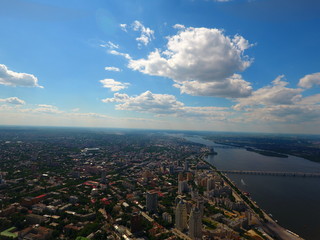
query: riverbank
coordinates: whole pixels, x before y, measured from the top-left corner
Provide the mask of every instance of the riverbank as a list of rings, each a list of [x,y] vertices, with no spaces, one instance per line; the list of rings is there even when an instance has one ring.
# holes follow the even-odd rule
[[[320,183],[318,178],[308,177],[289,177],[262,175],[228,174],[228,176],[236,186],[244,192],[249,193],[251,198],[258,204],[260,208],[273,215],[273,218],[278,220],[281,225],[290,230],[309,240],[318,240],[320,235],[320,229],[318,225],[320,206],[317,199],[320,199]],[[243,148],[230,145],[220,145],[199,135],[193,135],[192,137],[188,136],[183,136],[186,140],[204,145],[208,147],[213,147],[219,154],[214,156],[208,156],[205,160],[211,163],[218,169],[224,171],[232,170],[243,171],[282,172],[320,173],[320,164],[301,158],[290,155],[286,158],[272,157],[266,156],[248,151]],[[241,184],[242,179],[247,185]]]
[[[281,154],[276,152],[268,151],[259,149],[251,148],[247,147],[246,149],[247,151],[251,151],[265,156],[276,157],[284,158],[288,158],[288,155]]]
[[[284,228],[281,226],[253,201],[242,192],[226,175],[221,172],[212,164],[208,162],[204,159],[205,155],[199,158],[203,163],[208,165],[212,170],[216,171],[231,188],[232,188],[238,199],[240,199],[245,202],[249,209],[256,214],[257,219],[259,219],[262,229],[264,230],[266,239],[271,239],[294,240],[304,240],[299,235],[289,230]]]

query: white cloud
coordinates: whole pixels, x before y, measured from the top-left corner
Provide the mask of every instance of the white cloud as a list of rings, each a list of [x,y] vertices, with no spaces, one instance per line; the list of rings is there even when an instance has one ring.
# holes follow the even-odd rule
[[[119,45],[114,43],[110,41],[106,42],[103,42],[103,44],[100,44],[100,47],[102,47],[110,49],[118,49],[119,47]]]
[[[58,107],[51,105],[43,104],[39,104],[37,108],[33,109],[34,112],[45,113],[54,114],[61,113],[63,112],[59,110]]]
[[[177,100],[175,96],[166,94],[155,94],[150,91],[147,91],[139,95],[131,97],[126,94],[115,93],[113,98],[106,98],[101,101],[107,103],[113,102],[120,103],[116,105],[116,109],[119,110],[133,111],[145,113],[151,113],[157,116],[171,116],[178,117],[201,118],[206,118],[219,120],[223,120],[226,116],[231,114],[231,112],[225,111],[229,108],[221,107],[192,107],[186,106],[181,102]]]
[[[300,129],[302,125],[298,126],[300,124],[310,124],[310,126],[319,124],[320,108],[320,94],[303,97],[302,93],[306,89],[298,88],[287,88],[288,82],[283,80],[284,75],[280,75],[274,80],[271,85],[263,87],[253,92],[251,96],[247,98],[235,99],[239,103],[232,107],[238,111],[237,117],[230,120],[237,122],[263,122],[263,124],[283,123],[288,124],[292,124]]]
[[[174,27],[172,28],[179,29],[185,29],[185,26],[181,24],[176,24],[172,26]]]
[[[102,79],[104,80],[100,80],[100,81],[103,85],[104,88],[108,88],[112,91],[119,91],[126,88],[131,84],[127,83],[123,83],[116,81],[113,79]]]
[[[127,32],[127,24],[120,24],[120,28],[124,31]]]
[[[121,104],[117,105],[115,109],[122,110],[126,110],[142,112],[150,112],[159,114],[166,113],[175,113],[177,109],[178,109],[184,105],[183,103],[176,100],[175,96],[166,94],[154,94],[150,91],[146,91],[140,95],[133,97],[125,97],[121,98]]]
[[[306,88],[310,88],[314,86],[315,85],[320,85],[320,72],[316,73],[315,73],[307,75],[300,79],[299,83],[297,84],[301,87]]]
[[[320,94],[317,94],[313,95],[305,97],[299,102],[297,104],[309,105],[320,104]]]
[[[296,103],[301,100],[301,92],[304,90],[300,88],[287,88],[286,86],[288,82],[281,80],[285,77],[282,75],[277,77],[273,82],[272,80],[272,85],[266,86],[259,89],[253,92],[252,95],[246,98],[237,99],[238,103],[233,108],[237,110],[241,110],[246,107],[256,106],[261,105],[291,105]]]
[[[212,97],[212,93],[216,93],[224,92],[223,96],[232,97],[246,96],[250,94],[250,90],[249,83],[242,79],[240,81],[230,80],[236,78],[239,80],[239,75],[233,75],[236,73],[245,70],[253,61],[244,55],[244,50],[252,46],[242,36],[237,35],[232,39],[224,35],[223,31],[218,29],[198,28],[190,27],[179,31],[176,35],[168,38],[167,49],[161,52],[157,49],[149,54],[147,59],[130,60],[128,67],[146,74],[171,78],[177,83],[176,87],[178,87],[185,93],[191,92],[195,94],[205,95],[207,92]],[[220,87],[226,86],[233,91],[221,89],[207,91],[203,90],[204,85],[200,83],[215,83],[210,85],[211,89],[214,86]],[[242,94],[245,88],[249,93]],[[200,90],[194,90],[199,86]],[[190,89],[192,84],[192,92]]]
[[[319,120],[320,113],[320,109],[319,106],[302,106],[296,105],[290,106],[283,105],[279,106],[276,106],[272,108],[268,109],[269,113],[274,117],[278,117],[280,121],[286,120],[284,121],[299,122],[307,122],[314,119]]]
[[[270,123],[274,122],[293,123],[306,123],[310,122],[319,121],[320,111],[320,106],[312,105],[277,105],[273,106],[269,106],[258,108],[254,108],[247,112],[242,114],[240,118],[243,122],[266,122]]]
[[[109,53],[113,55],[123,56],[124,57],[129,60],[131,60],[132,59],[130,55],[126,53],[122,53],[115,50],[110,50]]]
[[[34,75],[25,73],[20,73],[9,70],[6,65],[0,64],[0,84],[10,86],[17,87],[15,86],[24,87],[35,87],[44,88],[38,84],[38,80]]]
[[[122,69],[115,67],[110,67],[112,66],[108,67],[105,67],[105,70],[108,71],[113,71],[120,72],[121,70]]]
[[[221,82],[209,82],[187,81],[183,82],[174,84],[175,87],[179,88],[181,93],[184,93],[195,96],[209,96],[224,97],[228,97],[232,96],[234,98],[246,97],[251,95],[252,89],[249,82],[242,79],[241,75],[235,74]]]
[[[56,106],[47,104],[39,104],[36,106],[43,108],[56,108]]]
[[[20,99],[17,97],[8,97],[10,98],[0,99],[0,103],[6,103],[16,105],[24,105],[25,103],[25,101]]]
[[[62,111],[60,111],[57,106],[52,105],[42,104],[38,104],[37,107],[29,108],[25,108],[20,110],[21,112],[30,113],[35,113],[52,114],[60,114],[64,112]]]
[[[88,117],[97,118],[108,119],[112,117],[109,116],[104,114],[92,113],[82,113],[75,112],[71,113],[66,113],[67,116],[76,117]]]
[[[115,102],[123,102],[127,101],[130,97],[126,94],[119,93],[115,93],[113,98],[107,98],[102,100],[102,102],[106,103]]]
[[[236,35],[235,35],[233,39],[232,40],[232,41],[242,52],[247,49],[253,46],[254,46],[254,44],[250,44],[249,41],[242,37],[242,36],[238,34]]]
[[[153,38],[154,40],[154,31],[147,27],[146,27],[140,22],[136,20],[132,23],[132,27],[134,31],[140,31],[141,34],[140,37],[136,38],[136,40],[146,46]]]
[[[16,106],[4,104],[0,104],[0,110],[1,112],[12,111],[16,111]],[[5,115],[4,113],[4,116],[2,114],[1,117],[0,122],[1,120],[2,119]]]
[[[136,40],[138,43],[139,48],[142,44],[146,46],[151,41],[156,38],[154,36],[154,31],[148,27],[145,27],[140,21],[136,20],[129,26],[126,24],[121,24],[119,25],[122,31],[123,30],[124,32],[128,32],[129,29],[134,30],[132,31],[140,32],[140,36],[136,38]]]

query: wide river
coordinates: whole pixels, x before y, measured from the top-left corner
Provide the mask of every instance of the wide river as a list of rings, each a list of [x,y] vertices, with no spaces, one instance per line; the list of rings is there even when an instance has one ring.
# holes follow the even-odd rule
[[[320,178],[287,177],[275,176],[228,174],[228,177],[241,189],[251,194],[251,198],[263,209],[270,214],[284,227],[296,233],[307,240],[320,240]],[[204,144],[208,146],[213,146],[218,155],[209,155],[206,160],[215,166],[220,170],[247,170],[270,171],[305,172],[320,172],[320,164],[302,158],[291,156],[284,158],[264,156],[257,153],[248,151],[242,148],[227,148],[223,145],[216,144],[212,141],[204,139],[199,136],[188,137],[182,136],[186,139],[193,142]]]

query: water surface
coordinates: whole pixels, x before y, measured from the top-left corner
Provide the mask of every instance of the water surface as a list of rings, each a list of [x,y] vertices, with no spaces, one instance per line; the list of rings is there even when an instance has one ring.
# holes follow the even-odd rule
[[[259,206],[267,212],[272,214],[274,218],[278,220],[280,225],[298,234],[304,238],[310,240],[320,240],[320,178],[285,177],[277,176],[246,175],[234,174],[228,174],[229,178],[241,189],[250,193],[253,200],[257,202]],[[224,148],[223,145],[216,144],[212,141],[204,139],[199,136],[185,137],[189,141],[200,143],[210,146],[214,146],[219,155],[209,155],[206,160],[215,166],[220,170],[236,170],[269,171],[306,172],[320,172],[320,164],[301,158],[293,156],[286,158],[273,157],[261,155],[257,153],[248,151],[242,148]]]

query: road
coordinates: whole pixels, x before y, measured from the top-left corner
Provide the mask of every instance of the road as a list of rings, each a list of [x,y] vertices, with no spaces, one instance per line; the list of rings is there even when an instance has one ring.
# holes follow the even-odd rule
[[[288,230],[282,227],[278,224],[268,215],[264,212],[265,218],[269,221],[266,223],[262,223],[262,226],[263,230],[276,239],[287,240],[304,240],[296,234],[291,232],[288,232]]]

